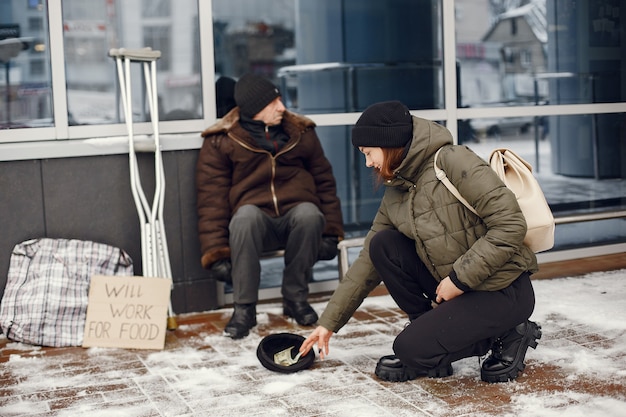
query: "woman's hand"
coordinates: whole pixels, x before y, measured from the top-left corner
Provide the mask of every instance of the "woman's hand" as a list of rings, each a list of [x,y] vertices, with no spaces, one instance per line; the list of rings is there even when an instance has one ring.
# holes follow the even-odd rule
[[[436,289],[436,302],[440,303],[443,301],[449,301],[458,296],[464,293],[464,291],[460,290],[452,281],[448,276],[439,283]]]
[[[327,329],[322,326],[318,326],[306,339],[302,344],[299,350],[302,355],[306,355],[313,345],[317,344],[319,351],[320,358],[323,360],[325,356],[329,354],[329,341],[333,334],[333,332]]]

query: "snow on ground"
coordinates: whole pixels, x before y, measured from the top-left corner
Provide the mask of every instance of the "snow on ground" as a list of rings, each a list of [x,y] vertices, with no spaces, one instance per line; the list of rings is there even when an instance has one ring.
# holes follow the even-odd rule
[[[70,377],[60,369],[81,364],[58,364],[56,355],[43,355],[39,348],[9,342],[5,347],[15,351],[3,369],[21,382],[10,390],[13,401],[7,398],[0,400],[0,416],[15,416],[46,411],[38,393],[63,389],[76,390],[75,395],[85,397],[85,404],[56,412],[55,416],[84,416],[95,417],[159,415],[166,416],[224,415],[224,408],[211,415],[211,405],[223,407],[220,397],[236,401],[229,415],[285,415],[285,404],[299,403],[295,409],[306,410],[306,415],[359,416],[385,416],[404,415],[437,416],[452,415],[477,416],[468,405],[460,405],[452,411],[447,403],[416,386],[405,384],[392,384],[391,388],[383,387],[368,376],[377,357],[390,353],[392,338],[402,326],[404,318],[391,326],[385,323],[352,321],[332,338],[330,356],[315,369],[288,375],[272,373],[260,367],[254,352],[261,336],[253,334],[237,343],[219,334],[206,334],[202,342],[211,349],[200,349],[196,346],[177,346],[141,356],[141,367],[129,356],[128,362],[111,368],[111,361],[120,359],[115,350],[96,348],[87,349],[89,360],[108,372],[77,372]],[[588,335],[600,334],[611,342],[587,348],[566,338],[552,339],[543,337],[537,350],[529,349],[527,357],[536,366],[552,366],[564,375],[563,386],[575,386],[576,382],[597,381],[624,387],[626,378],[626,269],[578,277],[534,281],[537,302],[532,318],[546,329],[572,329]],[[516,381],[506,384],[495,384],[511,397],[509,416],[626,417],[626,392],[616,395],[594,395],[570,389],[543,389]],[[134,380],[143,388],[118,391],[120,406],[99,410],[98,402],[91,398],[90,386],[101,384],[103,378],[111,381]],[[462,378],[472,385],[479,379],[478,358],[468,358],[454,363],[454,378]],[[388,295],[367,298],[361,308],[392,309],[396,306]],[[259,327],[268,324],[270,314],[282,314],[278,303],[259,306]],[[153,391],[158,391],[163,382],[182,402],[150,397],[150,384],[154,383]],[[444,379],[427,381],[439,390],[451,384]],[[361,332],[369,330],[367,352],[363,353]],[[319,312],[323,309],[323,303],[314,305]],[[4,396],[10,391],[0,388]],[[388,396],[389,400],[380,400],[381,396]],[[145,395],[152,399],[146,404]]]

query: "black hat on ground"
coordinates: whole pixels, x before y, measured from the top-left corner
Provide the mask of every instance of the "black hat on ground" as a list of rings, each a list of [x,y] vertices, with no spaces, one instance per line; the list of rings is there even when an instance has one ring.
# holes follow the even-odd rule
[[[313,363],[315,359],[315,354],[312,348],[305,356],[298,357],[298,351],[305,339],[304,337],[296,334],[286,333],[280,333],[265,336],[259,344],[257,350],[257,356],[262,365],[269,370],[281,373],[293,373],[310,367]]]
[[[280,92],[276,86],[269,80],[259,75],[252,73],[248,73],[243,76],[236,82],[234,90],[234,98],[236,103],[239,108],[242,115],[252,118],[262,110],[275,99],[281,96]]]
[[[412,138],[413,125],[412,118],[408,108],[399,101],[387,101],[374,104],[367,107],[357,121],[352,130],[352,142],[355,147],[376,147],[387,148],[404,147]]]

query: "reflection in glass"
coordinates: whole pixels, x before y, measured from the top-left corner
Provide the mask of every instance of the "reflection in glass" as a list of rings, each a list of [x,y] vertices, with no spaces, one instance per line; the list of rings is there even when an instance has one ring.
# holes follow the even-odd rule
[[[515,1],[455,0],[456,31],[456,50],[458,61],[459,107],[492,107],[604,103],[623,102],[626,94],[623,66],[624,48],[623,12],[626,8],[626,0],[586,1],[519,0]],[[591,114],[587,115],[539,116],[476,119],[459,122],[459,142],[487,151],[497,146],[511,147],[527,157],[544,188],[547,199],[557,214],[579,209],[587,212],[600,209],[623,209],[624,203],[626,170],[622,151],[626,116],[622,114]],[[584,230],[588,224],[557,226],[557,245],[559,245],[559,230]],[[563,247],[582,243],[579,237],[573,240],[560,239]],[[616,228],[611,233],[603,228],[609,244]],[[612,225],[616,222],[604,221],[596,225]]]
[[[624,89],[617,87],[623,84],[622,62],[624,37],[620,12],[626,8],[626,0],[590,1],[550,1],[544,0],[522,1],[456,0],[455,4],[456,14],[456,49],[460,72],[461,103],[465,106],[499,105],[571,104],[624,101]]]
[[[368,229],[377,211],[384,190],[383,186],[378,186],[376,179],[371,168],[366,167],[364,155],[351,144],[351,132],[352,126],[343,125],[341,126],[318,126],[316,129],[326,155],[333,167],[333,173],[337,182],[337,190],[342,206],[346,233],[356,232],[358,234],[362,231]]]
[[[161,57],[157,62],[157,88],[159,96],[159,120],[176,120],[201,118],[203,114],[199,62],[198,6],[196,0],[121,0],[104,2],[96,0],[63,0],[63,20],[69,125],[118,123],[123,121],[114,62],[107,54],[111,48],[140,48],[147,47],[161,51]],[[133,90],[133,113],[135,122],[149,121],[150,117],[146,102],[140,65],[132,68]]]
[[[304,113],[324,113],[360,111],[374,102],[397,99],[413,109],[443,108],[441,5],[439,0],[414,1],[410,0],[329,0],[309,1],[287,0],[213,0],[215,65],[218,76],[227,76],[235,79],[250,71],[264,75],[280,86],[287,108]]]
[[[521,125],[521,118],[473,119],[468,121],[470,125],[476,126],[488,124],[499,127],[499,135],[490,135],[485,131],[477,131],[475,139],[465,144],[486,160],[493,149],[502,147],[511,149],[533,166],[533,172],[541,185],[549,205],[556,216],[593,213],[611,210],[624,210],[626,206],[626,179],[618,171],[620,167],[620,155],[615,151],[615,144],[599,141],[594,149],[592,130],[596,125],[600,137],[608,137],[603,134],[604,130],[618,129],[620,125],[626,126],[626,114],[603,114],[599,115],[551,116],[530,118],[530,126],[523,132],[519,129],[503,128]],[[556,249],[564,249],[589,244],[592,235],[580,231],[587,229],[589,222],[573,225],[557,225]],[[593,242],[603,244],[615,243],[616,236],[624,237],[624,221],[618,220],[594,222]],[[564,126],[570,127],[579,133],[569,136],[559,135],[558,131]],[[599,168],[599,175],[594,175],[595,168]],[[578,234],[571,231],[578,230]]]
[[[46,1],[30,2],[3,1],[0,5],[0,129],[5,129],[52,126],[53,118],[52,96],[47,13],[47,5]]]

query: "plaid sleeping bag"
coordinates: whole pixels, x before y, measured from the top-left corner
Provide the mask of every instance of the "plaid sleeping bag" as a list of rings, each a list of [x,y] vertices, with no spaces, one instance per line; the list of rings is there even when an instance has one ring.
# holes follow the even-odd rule
[[[88,298],[90,279],[92,275],[133,275],[133,264],[129,255],[122,250],[105,244],[88,241],[62,239],[41,238],[26,241],[16,245],[12,251],[6,286],[0,305],[0,328],[8,339],[35,345],[60,347],[82,345]]]

